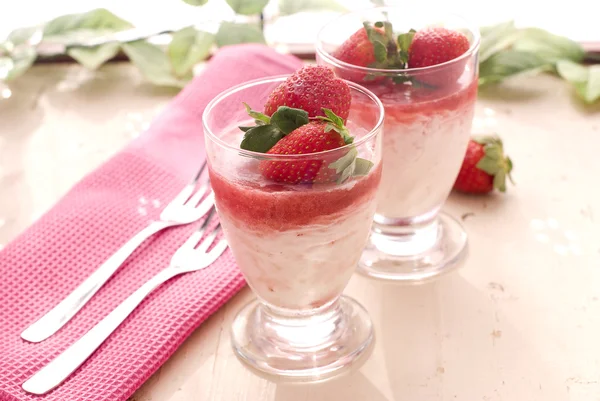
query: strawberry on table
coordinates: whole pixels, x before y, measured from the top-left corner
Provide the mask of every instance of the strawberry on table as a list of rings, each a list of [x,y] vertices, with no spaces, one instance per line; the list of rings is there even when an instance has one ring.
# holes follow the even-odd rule
[[[507,177],[512,181],[510,174],[512,170],[513,166],[511,159],[505,155],[502,140],[496,135],[473,137],[469,142],[467,150],[461,168],[454,185],[454,189],[460,192],[475,194],[483,194],[491,192],[496,189],[502,192],[506,192],[506,179]]]
[[[350,88],[343,80],[335,76],[333,70],[325,66],[308,65],[298,70],[272,92],[264,105],[264,113],[268,116],[272,115],[280,106],[286,106],[292,108],[301,109],[307,112],[309,117],[324,116],[323,108],[330,109],[345,121],[348,117],[350,111],[351,99]]]

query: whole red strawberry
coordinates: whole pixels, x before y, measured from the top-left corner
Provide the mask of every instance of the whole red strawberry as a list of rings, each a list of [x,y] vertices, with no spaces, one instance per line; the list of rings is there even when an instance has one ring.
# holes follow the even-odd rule
[[[416,32],[408,50],[408,64],[409,68],[417,68],[433,66],[453,60],[465,53],[471,47],[468,38],[462,33],[449,29],[441,27],[431,27]],[[439,86],[456,82],[464,70],[465,62],[460,62],[443,70],[421,75],[417,79],[430,85]]]
[[[271,116],[281,105],[304,110],[312,117],[324,116],[323,108],[329,109],[346,122],[350,111],[351,99],[350,88],[342,79],[335,77],[333,70],[325,66],[308,65],[300,69],[293,74],[269,96],[264,107],[265,115]]]
[[[367,31],[365,27],[361,28],[352,35],[336,49],[333,55],[337,59],[356,66],[367,67],[376,62],[374,51],[374,46],[368,36]]]
[[[466,154],[454,185],[454,189],[461,192],[476,194],[483,194],[488,193],[496,189],[502,192],[506,192],[506,179],[507,177],[512,181],[510,174],[513,167],[511,159],[504,155],[503,145],[501,139],[497,136],[480,136],[472,138],[469,142]]]
[[[312,121],[293,131],[277,142],[267,153],[272,154],[291,155],[321,152],[338,148],[347,144],[340,132],[333,130],[326,132],[327,122],[321,121]],[[319,183],[335,181],[337,170],[327,167],[333,160],[326,162],[322,158],[311,160],[304,160],[296,162],[288,161],[260,161],[259,169],[265,178],[278,182],[290,184],[309,183]]]

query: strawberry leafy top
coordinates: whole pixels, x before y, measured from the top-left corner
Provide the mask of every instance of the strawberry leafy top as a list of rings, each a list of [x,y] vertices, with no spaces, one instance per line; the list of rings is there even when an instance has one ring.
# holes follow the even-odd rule
[[[377,21],[373,26],[368,22],[362,23],[365,29],[369,40],[373,45],[374,50],[375,62],[368,66],[369,68],[390,69],[404,69],[408,68],[408,50],[416,31],[412,28],[406,33],[399,34],[396,38],[391,22],[387,21]]]
[[[266,153],[285,136],[312,120],[320,120],[326,123],[324,132],[334,131],[340,134],[346,145],[353,144],[354,138],[344,124],[344,120],[328,108],[322,108],[324,116],[309,118],[307,112],[301,109],[292,108],[285,106],[280,106],[271,117],[251,109],[248,104],[244,103],[247,112],[255,121],[255,126],[239,126],[240,130],[244,131],[244,136],[240,146],[243,149],[262,153]],[[330,169],[336,170],[337,178],[336,182],[340,184],[353,176],[366,176],[374,164],[370,161],[359,157],[356,147],[352,145],[346,154],[327,166]]]

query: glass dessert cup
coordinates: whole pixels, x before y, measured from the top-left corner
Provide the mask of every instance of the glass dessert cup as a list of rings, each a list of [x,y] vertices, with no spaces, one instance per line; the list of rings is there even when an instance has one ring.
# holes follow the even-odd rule
[[[231,339],[233,348],[238,358],[259,375],[275,381],[311,382],[324,380],[351,370],[368,358],[374,338],[372,323],[366,310],[356,301],[342,293],[353,273],[367,240],[375,211],[377,190],[381,177],[381,130],[383,122],[383,106],[376,96],[355,84],[349,83],[353,102],[360,106],[351,109],[346,125],[355,138],[353,144],[320,153],[284,155],[253,152],[239,148],[244,133],[237,127],[253,125],[253,120],[247,115],[242,102],[246,102],[255,110],[261,110],[270,92],[288,77],[284,76],[251,81],[223,92],[207,106],[203,118],[209,172],[217,209],[224,233],[237,263],[249,286],[257,298],[240,311],[232,324]],[[267,180],[260,173],[261,163],[310,163],[320,169],[325,169],[333,162],[357,150],[359,157],[370,161],[372,165],[366,174],[353,176],[343,182],[336,182],[290,185]]]
[[[479,36],[478,29],[460,17],[448,14],[440,15],[431,10],[412,10],[404,5],[400,7],[380,7],[342,15],[325,26],[318,35],[316,47],[317,63],[331,67],[340,77],[360,84],[377,95],[385,107],[385,120],[383,136],[383,167],[382,180],[377,197],[377,207],[371,234],[358,266],[359,273],[377,279],[415,284],[430,280],[459,266],[468,253],[466,232],[456,219],[440,211],[451,191],[464,157],[470,136],[477,95]],[[398,69],[381,69],[355,66],[336,58],[335,50],[367,21],[373,24],[378,21],[388,21],[392,23],[395,35],[432,26],[440,26],[461,32],[469,39],[470,47],[462,56],[450,61],[430,67]]]

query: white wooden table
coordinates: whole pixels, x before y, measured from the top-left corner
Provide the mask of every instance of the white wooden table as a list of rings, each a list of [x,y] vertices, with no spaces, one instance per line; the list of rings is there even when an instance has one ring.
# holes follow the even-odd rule
[[[174,355],[131,399],[136,401],[235,400],[324,401],[455,401],[600,401],[600,165],[600,107],[583,110],[571,96],[569,86],[549,76],[516,81],[480,96],[476,126],[499,132],[515,165],[514,178],[517,184],[505,196],[471,197],[452,195],[445,209],[455,216],[462,217],[470,238],[470,254],[463,269],[436,283],[418,287],[386,286],[355,276],[346,291],[367,306],[377,327],[377,342],[371,358],[357,373],[322,384],[299,386],[276,385],[254,376],[237,361],[229,345],[229,326],[237,310],[252,297],[245,289],[192,335]],[[0,96],[0,244],[6,243],[52,205],[71,185],[133,138],[174,94],[142,84],[134,69],[126,64],[112,64],[94,75],[74,65],[38,66],[12,87],[12,94],[2,89]]]

